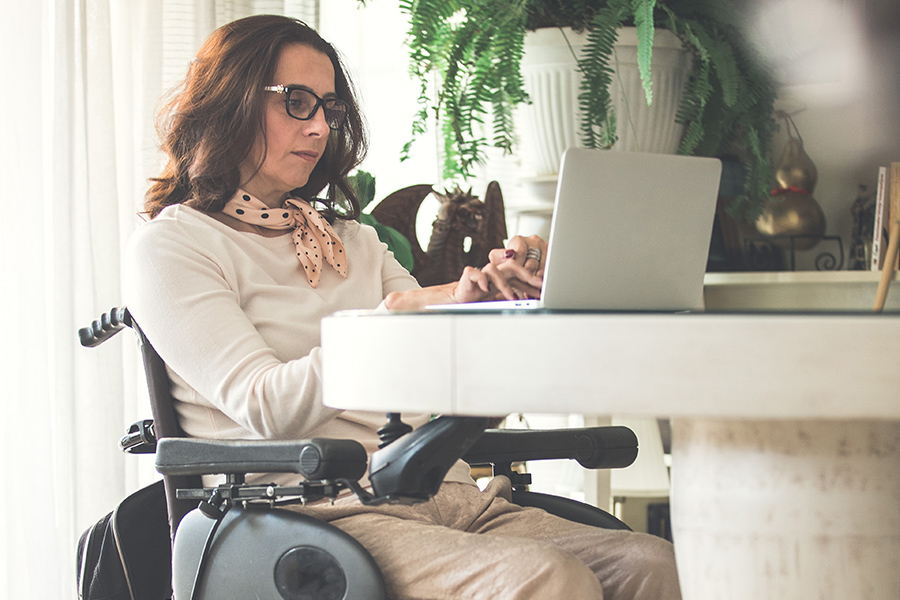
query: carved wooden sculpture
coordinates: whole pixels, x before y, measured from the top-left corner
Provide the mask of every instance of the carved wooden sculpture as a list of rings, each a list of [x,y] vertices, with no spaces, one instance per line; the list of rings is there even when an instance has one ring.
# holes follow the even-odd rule
[[[503,199],[499,184],[492,181],[488,186],[483,202],[469,191],[464,193],[457,185],[455,190],[438,193],[429,185],[416,185],[401,189],[389,195],[372,210],[371,214],[379,222],[394,228],[407,237],[411,244],[415,263],[412,273],[422,286],[443,284],[458,280],[466,266],[481,267],[487,263],[489,250],[503,246],[507,236]],[[432,192],[441,204],[433,226],[432,233],[425,252],[417,239],[416,220],[422,201]],[[467,250],[466,240],[472,240]]]

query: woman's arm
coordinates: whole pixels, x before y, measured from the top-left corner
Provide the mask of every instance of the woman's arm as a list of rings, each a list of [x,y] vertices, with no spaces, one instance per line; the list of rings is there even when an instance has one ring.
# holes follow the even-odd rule
[[[126,300],[132,313],[164,361],[190,389],[181,389],[181,399],[192,404],[216,409],[250,434],[266,438],[302,437],[342,412],[326,408],[320,401],[320,357],[318,349],[318,319],[312,316],[314,296],[306,306],[275,284],[269,292],[257,282],[242,278],[239,253],[229,253],[225,236],[208,235],[203,228],[171,221],[163,223],[152,222],[137,232],[128,246]],[[185,424],[189,434],[216,436],[221,418],[201,410],[191,410],[194,420]],[[260,287],[257,293],[250,293],[250,286]],[[296,307],[291,315],[285,308]],[[246,311],[254,312],[253,321]],[[201,429],[192,433],[190,426]]]

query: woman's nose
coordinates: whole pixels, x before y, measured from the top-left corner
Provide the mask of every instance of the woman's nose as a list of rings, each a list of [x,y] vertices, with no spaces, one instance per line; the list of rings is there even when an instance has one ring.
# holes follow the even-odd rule
[[[327,136],[330,132],[330,128],[325,117],[325,109],[320,105],[316,110],[312,117],[304,122],[305,126],[305,132],[309,135]]]

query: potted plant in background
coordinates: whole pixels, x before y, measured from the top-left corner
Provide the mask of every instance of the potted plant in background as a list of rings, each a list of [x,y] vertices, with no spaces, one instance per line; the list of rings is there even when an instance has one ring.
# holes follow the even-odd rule
[[[411,273],[414,269],[414,254],[411,243],[408,237],[394,228],[377,220],[371,213],[371,209],[366,212],[361,212],[359,219],[361,223],[372,226],[375,230],[380,240],[385,243],[399,263]],[[359,202],[361,211],[365,211],[375,198],[375,177],[369,172],[358,170],[348,178],[348,182],[353,188]]]
[[[412,126],[413,139],[403,150],[408,156],[414,139],[432,125],[440,128],[443,141],[444,177],[468,176],[473,166],[484,161],[486,149],[490,144],[511,153],[517,141],[513,119],[515,109],[530,102],[523,71],[526,33],[546,28],[567,28],[584,35],[583,47],[574,64],[581,77],[577,96],[579,145],[594,148],[614,148],[620,135],[615,124],[623,119],[616,110],[611,90],[616,77],[614,48],[621,28],[632,25],[644,102],[650,104],[654,93],[652,72],[653,42],[658,33],[673,36],[690,57],[691,69],[678,102],[675,119],[684,128],[676,147],[678,153],[711,156],[735,156],[742,162],[746,176],[745,190],[730,203],[729,213],[748,222],[758,214],[768,196],[771,181],[770,144],[776,127],[772,106],[776,94],[775,85],[739,33],[729,0],[399,0],[400,8],[409,15],[410,72],[421,81],[421,107]]]

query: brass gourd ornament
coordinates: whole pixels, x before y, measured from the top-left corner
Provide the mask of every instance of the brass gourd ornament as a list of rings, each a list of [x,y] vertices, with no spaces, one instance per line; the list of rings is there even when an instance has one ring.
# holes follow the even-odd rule
[[[778,111],[777,116],[785,120],[789,138],[782,156],[775,171],[775,178],[779,187],[772,191],[772,196],[765,205],[755,224],[757,231],[766,236],[798,236],[793,239],[793,248],[799,250],[808,250],[816,245],[825,231],[826,222],[824,213],[812,194],[817,181],[817,170],[814,163],[804,149],[802,139],[791,117],[786,113]],[[771,241],[776,245],[785,248],[791,248],[791,237],[781,237]]]

